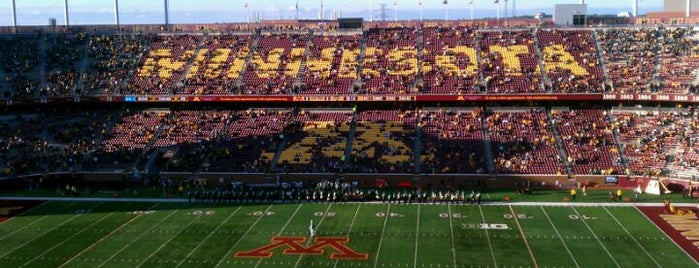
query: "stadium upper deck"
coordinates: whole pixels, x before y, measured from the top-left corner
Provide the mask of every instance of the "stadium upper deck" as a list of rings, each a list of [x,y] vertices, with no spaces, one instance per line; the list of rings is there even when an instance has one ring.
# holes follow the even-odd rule
[[[157,34],[117,33],[106,34],[74,33],[0,35],[3,66],[1,72],[0,91],[8,104],[32,100],[46,102],[74,99],[124,101],[208,101],[257,100],[262,101],[361,100],[436,101],[479,100],[626,100],[692,102],[699,101],[695,94],[699,91],[699,31],[691,27],[603,28],[568,29],[528,27],[506,28],[486,28],[481,25],[460,24],[417,26],[413,23],[408,26],[382,25],[352,32],[329,30],[270,28],[221,32],[162,32]]]

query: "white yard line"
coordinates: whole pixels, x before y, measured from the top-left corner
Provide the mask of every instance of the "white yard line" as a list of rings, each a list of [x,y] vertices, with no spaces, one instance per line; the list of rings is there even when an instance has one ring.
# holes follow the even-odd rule
[[[414,267],[416,268],[417,266],[418,246],[419,242],[419,238],[420,218],[420,208],[421,208],[420,204],[418,204],[416,222],[416,227],[415,242],[414,261]],[[452,236],[452,242],[453,240],[453,234]]]
[[[142,216],[144,214],[139,214],[127,221],[122,224],[117,228],[113,230],[109,233],[91,244],[78,253],[74,255],[69,259],[57,267],[63,267],[75,259],[79,256],[86,252],[112,235],[123,228]],[[146,210],[150,210],[157,206],[160,203],[155,203],[155,204]]]
[[[575,207],[572,207],[573,211],[579,216],[581,221],[584,223],[587,228],[592,234],[608,255],[616,265],[616,266],[620,268],[621,267],[620,265],[612,255],[611,253],[603,243],[598,237],[594,231],[588,224],[586,221],[577,210]]]
[[[161,250],[175,238],[184,231],[193,223],[195,222],[202,217],[202,215],[198,215],[200,216],[193,217],[193,219],[179,231],[171,236],[168,240],[163,243],[147,257],[141,262],[135,267],[141,267],[151,258],[158,252]]]
[[[136,238],[132,240],[127,244],[123,246],[118,250],[115,252],[108,258],[97,266],[98,268],[103,266],[116,256],[132,245],[134,243],[140,239],[142,237],[147,234],[152,230],[159,226],[173,215],[179,211],[178,209],[174,210],[169,214],[158,222],[146,230],[140,233]]]
[[[238,239],[222,258],[218,262],[215,267],[217,267],[221,265],[226,258],[226,257],[230,255],[235,248],[242,240],[254,227],[261,219],[265,217],[264,215],[269,211],[273,204],[270,204],[263,212],[261,216],[260,215],[256,221],[251,225],[250,226],[243,235],[241,235]]]
[[[276,236],[280,236],[288,226],[295,216],[300,209],[303,205],[303,203],[301,203],[296,209],[289,219],[287,220],[285,224],[277,234]],[[257,262],[254,267],[258,267],[260,263],[261,263],[263,259],[261,257]]]
[[[492,258],[494,265],[494,267],[498,267],[494,254],[494,252],[492,244],[487,229],[483,230],[485,231],[486,236],[489,246]],[[482,221],[482,223],[486,223],[486,222],[483,211],[481,206],[479,205],[478,207],[481,215]]]
[[[452,217],[453,215],[451,209],[451,204],[448,204],[449,222],[450,226],[451,244],[451,249],[453,260],[453,264],[455,268],[457,267],[456,251],[455,246],[455,240],[454,236],[453,221]]]
[[[635,208],[639,214],[640,214],[655,226],[658,231],[667,237],[669,241],[670,241],[683,251],[689,259],[694,260],[698,267],[699,267],[699,262],[690,254],[683,248],[668,234],[664,231],[657,225],[655,221],[652,220],[644,213],[637,207],[635,207]]]
[[[329,210],[332,205],[332,203],[329,203],[329,204],[319,222],[316,226],[316,230],[318,230],[321,224],[325,218]],[[300,254],[296,262],[295,263],[294,268],[296,268],[304,255],[302,254]],[[309,241],[314,238],[312,237],[311,237],[308,242],[311,243],[314,241]],[[259,265],[259,262],[258,263]]]
[[[539,267],[538,263],[535,257],[531,247],[523,231],[523,229],[520,223],[519,223],[517,215],[513,209],[512,206],[509,206],[510,210],[511,213],[515,222],[518,227],[521,236],[524,241],[532,260],[535,268]]]
[[[620,223],[616,217],[605,207],[603,208],[626,233],[635,243],[638,247],[640,247],[643,251],[653,262],[657,267],[662,267],[653,257],[635,238],[624,226],[624,225]]]
[[[178,267],[184,263],[186,259],[187,259],[207,240],[214,234],[224,225],[241,209],[241,206],[240,206],[223,221],[212,231],[191,250],[175,267]]]
[[[23,243],[17,246],[13,249],[9,251],[4,254],[0,255],[0,259],[1,259],[8,255],[32,242],[37,239],[62,226],[80,216],[82,214],[75,214],[74,216],[49,229],[44,231],[41,235],[36,237],[33,239],[26,241]],[[98,204],[93,206],[92,208],[96,207],[99,203]]]
[[[379,244],[377,249],[377,253],[376,253],[374,265],[373,267],[376,268],[378,264],[379,256],[381,248],[383,238],[385,231],[385,230],[389,216],[391,204],[389,203],[386,210],[385,217],[382,229],[381,235],[379,240]]]
[[[93,222],[79,231],[74,233],[60,242],[54,245],[50,248],[45,250],[40,254],[37,255],[33,258],[18,267],[24,267],[43,256],[47,253],[57,248],[66,242],[82,233],[106,219],[115,214],[117,212],[113,212],[111,213],[110,213],[106,216],[100,218],[100,219]],[[82,214],[77,214],[80,215]]]
[[[34,224],[52,215],[45,215],[19,228],[12,232],[0,237],[0,240],[2,240]],[[23,215],[28,212],[46,204],[50,202],[45,202],[40,205],[36,207],[24,212],[17,215],[2,223],[3,224],[15,218]],[[73,202],[68,205],[64,207],[69,207],[77,202]]]
[[[361,206],[361,202],[357,207],[357,208],[354,215],[347,232],[347,235],[349,235],[351,231],[355,221],[358,214],[358,212]],[[336,259],[334,266],[332,267],[336,268],[339,262],[339,258],[337,261]]]
[[[577,268],[581,267],[576,260],[574,256],[563,239],[559,231],[544,208],[545,207],[540,206],[544,214],[553,228],[562,244],[574,263]]]

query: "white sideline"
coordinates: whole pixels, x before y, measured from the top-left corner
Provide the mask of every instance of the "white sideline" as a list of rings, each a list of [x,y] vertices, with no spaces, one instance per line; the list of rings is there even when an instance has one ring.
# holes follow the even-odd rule
[[[481,204],[487,206],[535,206],[578,207],[660,207],[665,206],[660,202],[621,202],[623,203],[612,202],[525,202],[488,201]],[[106,197],[102,198],[84,197],[10,197],[2,196],[0,200],[21,200],[19,201],[30,200],[57,201],[73,201],[96,202],[181,202],[185,203],[190,202],[185,198],[138,198]],[[687,207],[695,207],[699,208],[699,203],[679,203],[673,202],[672,204],[676,206]],[[353,204],[359,203],[366,204],[389,204],[383,202],[373,201],[368,202],[338,202],[336,203]],[[414,205],[418,204],[425,205],[445,205],[446,203],[441,204],[439,203],[434,204],[430,203],[411,203]],[[461,205],[468,206],[473,206],[468,204],[451,204],[455,206]],[[269,204],[268,203],[251,203],[249,204]],[[230,203],[233,205],[238,205],[241,203]]]

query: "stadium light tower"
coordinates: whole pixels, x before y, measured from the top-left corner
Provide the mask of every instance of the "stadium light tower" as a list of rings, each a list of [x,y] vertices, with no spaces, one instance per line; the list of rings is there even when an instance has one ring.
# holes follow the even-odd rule
[[[691,13],[691,0],[686,0],[686,12],[685,16],[688,17],[690,17]]]
[[[633,17],[637,17],[638,13],[638,0],[631,0],[633,1],[633,5],[632,12]]]
[[[118,27],[120,24],[119,13],[119,9],[118,0],[114,0],[114,5],[115,19],[115,23]]]
[[[168,26],[169,24],[169,13],[168,0],[164,0],[164,9],[165,21],[165,25]]]
[[[15,27],[17,26],[17,22],[16,5],[15,0],[12,0],[12,15],[13,23],[13,27]]]
[[[65,25],[68,26],[69,26],[69,17],[68,4],[68,0],[64,0],[64,11]]]

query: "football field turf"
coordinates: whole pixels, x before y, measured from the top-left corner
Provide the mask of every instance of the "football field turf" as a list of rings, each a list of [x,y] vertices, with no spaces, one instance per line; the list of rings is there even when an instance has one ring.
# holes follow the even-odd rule
[[[370,203],[327,203],[235,205],[231,204],[195,204],[176,202],[83,202],[51,201],[40,205],[0,224],[0,267],[307,267],[697,267],[697,263],[640,211],[635,207],[511,205],[378,204]],[[317,231],[314,237],[309,237],[309,225],[312,220]]]

